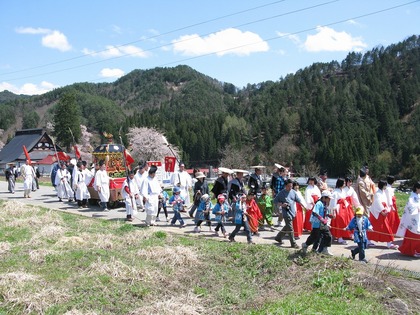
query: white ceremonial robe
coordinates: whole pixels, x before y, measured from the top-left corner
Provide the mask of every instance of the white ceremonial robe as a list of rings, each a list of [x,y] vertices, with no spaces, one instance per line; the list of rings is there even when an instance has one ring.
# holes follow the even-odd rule
[[[76,191],[76,199],[79,200],[88,199],[90,198],[90,194],[87,187],[86,182],[86,173],[83,171],[77,170],[75,174],[75,179],[74,179]]]
[[[106,170],[97,170],[95,176],[94,187],[97,192],[98,190],[98,194],[100,198],[101,202],[108,202],[110,197],[110,188],[109,190],[110,179]]]
[[[145,204],[144,205],[146,213],[146,224],[151,225],[149,224],[154,224],[154,219],[157,214],[159,200],[159,196],[161,192],[161,188],[159,182],[156,177],[152,178],[149,175],[143,183],[141,190],[141,194],[145,200]]]
[[[178,186],[181,190],[180,195],[185,201],[185,205],[188,206],[190,205],[190,196],[189,192],[192,187],[192,179],[190,175],[184,170],[185,171],[175,173],[173,176],[173,184],[174,186]]]
[[[24,179],[24,190],[32,190],[32,184],[35,177],[35,172],[32,166],[30,165],[26,165],[26,164],[21,167],[21,173]]]
[[[137,205],[135,197],[139,190],[135,180],[126,179],[124,182],[121,191],[123,199],[124,198],[126,209],[126,214],[129,215],[136,215],[137,213]],[[124,188],[128,187],[132,195],[128,194]]]
[[[57,191],[57,194],[58,198],[62,199],[64,198],[73,199],[74,195],[74,193],[70,185],[71,175],[67,170],[68,169],[58,169],[56,175],[55,179],[55,183]]]

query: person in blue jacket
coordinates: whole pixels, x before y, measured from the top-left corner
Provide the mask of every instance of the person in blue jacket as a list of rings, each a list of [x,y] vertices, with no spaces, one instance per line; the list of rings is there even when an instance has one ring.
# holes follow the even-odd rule
[[[217,225],[215,231],[216,236],[219,236],[219,229],[221,229],[223,235],[226,239],[227,235],[226,230],[224,226],[224,222],[226,221],[226,217],[229,211],[229,206],[227,202],[225,202],[227,197],[223,194],[219,194],[217,197],[217,203],[213,208],[212,212],[215,216],[215,221],[216,219]]]
[[[351,250],[351,255],[353,260],[358,253],[359,255],[359,261],[367,263],[365,256],[365,249],[367,248],[368,240],[366,231],[368,230],[372,231],[373,229],[372,225],[367,217],[362,214],[364,214],[364,210],[363,206],[358,206],[355,212],[355,216],[350,222],[348,226],[343,230],[354,230],[354,241],[359,246]]]
[[[249,226],[247,214],[246,194],[242,194],[238,196],[238,200],[236,204],[234,220],[235,228],[231,234],[229,236],[229,241],[231,242],[235,242],[235,236],[243,226],[247,237],[248,244],[255,244],[252,240],[252,235],[251,230]]]

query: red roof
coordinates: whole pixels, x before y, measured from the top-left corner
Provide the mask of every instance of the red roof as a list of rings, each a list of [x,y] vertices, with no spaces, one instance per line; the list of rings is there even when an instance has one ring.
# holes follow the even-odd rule
[[[51,165],[55,163],[56,161],[57,163],[57,159],[55,155],[47,155],[46,157],[39,161],[37,161],[38,164]]]

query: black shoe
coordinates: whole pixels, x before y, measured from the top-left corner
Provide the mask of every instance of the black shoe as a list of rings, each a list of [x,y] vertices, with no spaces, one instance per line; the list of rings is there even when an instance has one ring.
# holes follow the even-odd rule
[[[351,256],[354,261],[356,255],[352,249],[351,251]]]
[[[275,237],[275,241],[277,241],[281,246],[283,243],[283,242],[281,238],[277,237]]]
[[[291,248],[300,249],[299,245],[296,243],[292,244],[291,243]]]

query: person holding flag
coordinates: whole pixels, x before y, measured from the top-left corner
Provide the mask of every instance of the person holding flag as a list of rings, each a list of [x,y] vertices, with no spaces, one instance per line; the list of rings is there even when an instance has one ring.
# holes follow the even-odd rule
[[[31,160],[27,159],[25,164],[21,167],[20,171],[24,181],[24,198],[30,198],[30,193],[32,189],[32,184],[34,179],[36,175],[34,170],[32,166],[31,165]]]
[[[137,212],[137,206],[136,199],[139,199],[138,188],[136,182],[134,178],[135,174],[134,171],[129,170],[127,177],[124,182],[121,190],[122,194],[122,198],[123,197],[125,201],[126,213],[126,221],[130,221],[129,222],[133,221],[133,217]]]

